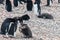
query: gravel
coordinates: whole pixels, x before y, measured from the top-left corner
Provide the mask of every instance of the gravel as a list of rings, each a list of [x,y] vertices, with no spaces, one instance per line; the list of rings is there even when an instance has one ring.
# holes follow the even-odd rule
[[[5,5],[0,4],[0,28],[2,23],[7,17],[12,17],[10,18],[14,17],[18,17],[19,15],[19,17],[23,15],[28,14],[29,15],[31,19],[28,21],[24,21],[24,23],[28,24],[28,25],[32,32],[33,36],[33,38],[25,38],[21,37],[22,35],[23,34],[19,32],[17,28],[16,36],[17,35],[15,38],[5,38],[1,37],[4,36],[0,34],[0,40],[60,40],[60,5],[59,7],[60,4],[57,4],[57,0],[55,0],[53,4],[52,5],[47,7],[48,6],[43,6],[47,4],[45,2],[47,1],[45,0],[44,0],[43,2],[42,0],[41,7],[41,12],[42,14],[45,13],[51,14],[54,18],[55,19],[49,19],[37,18],[37,17],[33,12],[33,11],[30,12],[26,10],[26,4],[21,5],[20,3],[18,7],[14,7],[13,5],[13,11],[11,12],[7,12],[5,9]],[[20,26],[19,24],[18,28]],[[56,4],[56,5],[55,6],[55,4]],[[23,6],[24,6],[24,7],[23,8]]]

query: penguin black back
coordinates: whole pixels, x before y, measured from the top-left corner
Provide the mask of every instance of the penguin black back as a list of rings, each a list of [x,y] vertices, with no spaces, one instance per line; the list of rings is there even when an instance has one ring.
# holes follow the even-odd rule
[[[8,34],[14,36],[14,32],[16,32],[17,26],[17,18],[15,17],[11,19],[12,24],[11,24]]]
[[[29,20],[30,18],[27,14],[25,16],[24,14],[21,18],[24,20]]]
[[[10,12],[12,11],[12,7],[11,2],[10,0],[6,0],[6,9],[9,13]]]
[[[13,0],[14,6],[17,7],[18,5],[18,0]]]
[[[5,36],[6,32],[7,32],[8,32],[10,23],[11,23],[10,19],[12,18],[6,18],[3,22],[1,26],[1,34],[4,34]],[[6,30],[7,30],[8,31],[6,31]]]
[[[0,0],[0,4],[5,4],[3,3],[4,1],[4,0]]]

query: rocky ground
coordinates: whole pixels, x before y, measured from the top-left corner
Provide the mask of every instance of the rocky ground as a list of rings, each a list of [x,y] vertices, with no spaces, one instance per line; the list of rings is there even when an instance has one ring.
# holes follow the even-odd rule
[[[51,15],[55,18],[50,20],[50,19],[37,18],[37,16],[32,12],[34,11],[28,12],[30,11],[26,11],[26,4],[21,5],[20,3],[18,7],[14,7],[13,5],[13,11],[11,12],[7,12],[5,9],[5,5],[0,4],[0,28],[2,23],[7,17],[12,17],[10,18],[14,17],[18,17],[19,15],[19,17],[25,14],[28,14],[29,15],[31,19],[29,21],[23,22],[29,25],[27,26],[31,27],[30,28],[32,32],[33,36],[33,38],[28,38],[30,39],[26,38],[22,38],[21,36],[22,36],[20,32],[19,33],[17,29],[17,31],[16,34],[17,32],[16,36],[17,34],[16,38],[3,38],[1,34],[0,35],[0,40],[60,40],[60,4],[57,4],[57,0],[54,1],[52,5],[47,7],[46,5],[45,7],[46,3],[45,4],[46,0],[44,0],[43,2],[42,0],[41,7],[41,11],[42,15],[44,13],[52,14]]]

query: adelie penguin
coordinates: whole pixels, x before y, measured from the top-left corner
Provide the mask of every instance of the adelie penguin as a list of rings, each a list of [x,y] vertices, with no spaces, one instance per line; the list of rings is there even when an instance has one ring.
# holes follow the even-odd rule
[[[11,24],[11,18],[6,18],[2,24],[1,27],[1,34],[6,35],[7,31],[8,33],[10,22]]]
[[[17,20],[14,18],[7,18],[7,20],[6,18],[2,24],[1,29],[1,34],[6,35],[6,34],[14,36],[14,32],[16,32],[17,26]],[[10,24],[11,24],[11,25],[10,26]]]
[[[0,4],[3,4],[4,6],[4,0],[0,0]]]
[[[8,32],[8,35],[10,35],[10,37],[15,37],[15,33],[17,29],[17,25],[18,21],[17,23],[17,18],[13,18],[12,23]]]
[[[27,11],[32,11],[33,5],[32,0],[27,0],[27,4],[26,8],[27,6]]]
[[[23,25],[19,28],[21,29],[20,32],[22,32],[24,36],[24,38],[32,38],[32,33],[30,29],[27,24],[21,24]]]
[[[34,14],[39,15],[41,15],[41,5],[40,7],[41,0],[35,0],[34,4],[33,5]]]
[[[13,0],[13,3],[16,8],[18,5],[18,0]]]
[[[6,0],[6,9],[9,13],[10,12],[12,11],[12,7],[11,2],[10,0]]]

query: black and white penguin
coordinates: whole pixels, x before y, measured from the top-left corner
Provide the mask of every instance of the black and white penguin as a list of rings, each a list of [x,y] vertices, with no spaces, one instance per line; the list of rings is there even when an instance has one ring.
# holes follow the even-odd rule
[[[1,27],[1,34],[7,35],[5,34],[8,32],[10,23],[11,23],[11,18],[6,18],[2,24]]]
[[[7,35],[11,35],[14,36],[14,32],[16,32],[17,26],[17,19],[15,18],[9,18],[5,19],[6,20],[2,23],[1,30],[1,34],[6,35],[7,32]]]
[[[27,11],[32,11],[33,5],[33,4],[32,0],[27,0],[27,7],[26,5]]]
[[[15,37],[15,33],[17,29],[17,22],[18,24],[17,20],[18,22],[17,18],[13,17],[15,18],[12,18],[12,22],[11,20],[12,23],[8,32],[8,35],[12,35],[9,37]]]
[[[16,8],[18,5],[18,0],[13,0],[13,3]]]
[[[11,2],[10,0],[6,0],[6,9],[9,13],[10,12],[12,11],[12,7]]]
[[[33,5],[33,9],[35,14],[39,16],[40,14],[41,16],[41,5],[40,7],[41,0],[35,0],[34,4]]]

